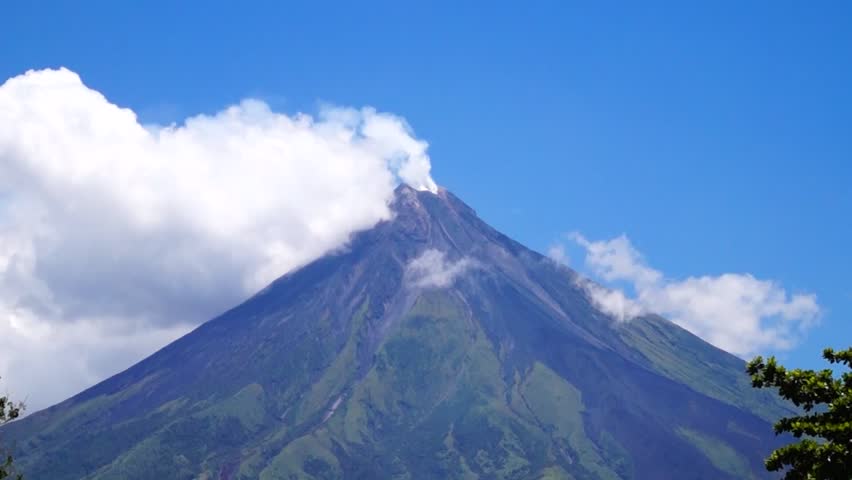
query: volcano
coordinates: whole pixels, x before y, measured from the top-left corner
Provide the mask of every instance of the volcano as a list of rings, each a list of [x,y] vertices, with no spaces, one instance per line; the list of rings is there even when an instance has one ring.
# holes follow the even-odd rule
[[[0,436],[16,450],[16,462],[29,479],[577,479],[727,479],[766,478],[762,460],[777,444],[770,422],[792,410],[773,395],[752,389],[741,359],[714,347],[665,319],[651,314],[624,323],[597,309],[577,273],[519,244],[484,223],[471,208],[443,188],[432,194],[402,186],[395,191],[393,218],[355,235],[346,247],[283,276],[240,305],[211,320],[132,367],[59,404],[4,427]]]

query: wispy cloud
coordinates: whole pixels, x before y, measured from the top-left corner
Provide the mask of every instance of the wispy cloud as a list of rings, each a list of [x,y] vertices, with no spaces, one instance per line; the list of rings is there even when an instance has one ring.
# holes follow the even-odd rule
[[[585,265],[593,276],[608,286],[599,285],[588,280],[579,280],[592,299],[600,308],[618,319],[625,320],[649,312],[661,314],[720,348],[741,355],[748,355],[768,349],[786,349],[792,347],[805,331],[817,321],[820,311],[816,296],[812,294],[790,294],[775,281],[758,279],[747,273],[727,273],[716,276],[698,276],[681,279],[668,278],[661,272],[649,266],[642,256],[624,235],[609,240],[591,241],[576,233],[569,237],[586,251]],[[613,286],[618,282],[626,282],[634,292],[632,296]]]
[[[566,252],[565,246],[558,243],[554,243],[548,248],[547,253],[548,258],[561,265],[569,266],[570,260]]]

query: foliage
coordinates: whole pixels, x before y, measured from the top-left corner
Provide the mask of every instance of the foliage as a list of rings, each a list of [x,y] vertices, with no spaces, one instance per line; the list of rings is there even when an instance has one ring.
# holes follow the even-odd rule
[[[785,480],[814,479],[828,479],[847,480],[852,477],[852,372],[843,373],[838,379],[830,368],[819,371],[797,369],[789,371],[776,363],[774,356],[765,360],[760,356],[749,362],[747,369],[755,388],[776,387],[782,397],[788,399],[805,411],[803,415],[783,418],[774,425],[776,433],[790,433],[800,441],[775,450],[766,461],[766,468],[770,471],[786,470]],[[831,363],[845,365],[847,369],[852,367],[852,348],[839,352],[829,349],[824,350],[823,357]]]
[[[23,405],[19,403],[15,403],[10,400],[5,395],[0,398],[0,426],[19,417],[20,414],[23,409]],[[0,479],[5,479],[9,478],[14,474],[18,480],[24,478],[19,474],[15,475],[13,467],[13,459],[11,455],[5,455],[5,460],[0,465]]]

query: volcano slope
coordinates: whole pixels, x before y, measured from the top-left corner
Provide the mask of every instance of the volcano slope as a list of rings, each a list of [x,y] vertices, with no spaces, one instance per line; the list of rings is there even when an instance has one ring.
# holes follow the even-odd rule
[[[751,389],[742,360],[712,346],[659,316],[648,316],[620,323],[596,308],[578,282],[578,274],[526,248],[489,227],[470,208],[444,189],[435,194],[400,187],[393,202],[394,218],[354,236],[347,248],[285,275],[242,304],[205,324],[125,371],[61,403],[1,429],[2,440],[15,446],[19,466],[30,479],[445,479],[699,479],[766,478],[761,459],[777,444],[769,421],[790,411],[775,396]]]

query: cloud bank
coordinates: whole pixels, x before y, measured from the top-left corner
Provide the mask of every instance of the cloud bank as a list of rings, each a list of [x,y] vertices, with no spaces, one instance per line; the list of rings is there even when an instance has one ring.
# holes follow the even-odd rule
[[[604,311],[618,319],[625,320],[647,313],[659,313],[718,347],[742,356],[746,356],[769,349],[787,349],[792,347],[800,336],[816,322],[820,311],[815,294],[789,294],[778,284],[769,280],[760,280],[749,274],[726,273],[722,275],[691,277],[680,280],[668,278],[661,272],[648,265],[626,236],[600,241],[591,241],[579,234],[572,234],[571,238],[586,251],[585,264],[594,277],[610,287],[606,287],[586,279],[579,280],[593,301]],[[626,283],[634,292],[633,297],[612,285],[618,282]]]
[[[345,244],[351,234],[390,217],[389,202],[399,180],[419,189],[435,191],[426,142],[416,138],[403,118],[369,109],[325,107],[316,115],[275,113],[263,102],[248,99],[212,115],[198,115],[171,126],[141,125],[133,111],[111,104],[102,94],[85,86],[77,74],[63,69],[27,72],[0,85],[0,372],[7,390],[29,398],[33,408],[49,405],[122,369],[287,272]]]
[[[466,257],[455,261],[448,260],[445,253],[435,249],[427,249],[408,264],[406,273],[408,281],[415,287],[426,288],[444,288],[452,285],[456,278],[475,265],[474,261]]]

